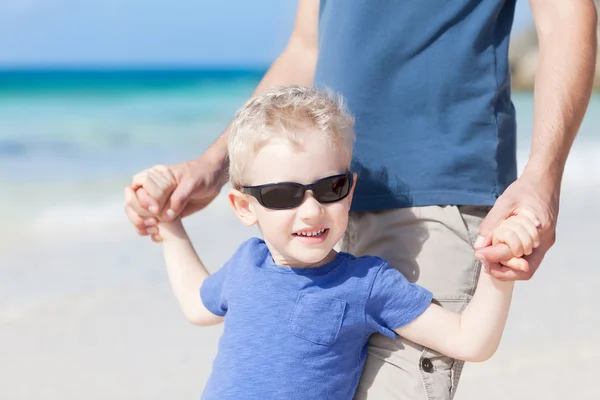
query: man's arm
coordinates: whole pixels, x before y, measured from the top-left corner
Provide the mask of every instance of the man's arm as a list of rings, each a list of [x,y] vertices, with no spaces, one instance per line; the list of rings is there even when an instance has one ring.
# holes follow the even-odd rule
[[[557,182],[562,179],[563,170],[570,150],[586,111],[590,98],[594,79],[597,49],[597,12],[593,0],[530,0],[539,42],[539,50],[534,93],[534,117],[531,153],[527,168],[549,172]]]
[[[530,0],[539,42],[539,52],[534,91],[534,115],[532,144],[529,160],[520,178],[508,188],[498,200],[488,216],[482,223],[476,248],[480,249],[477,253],[478,258],[487,260],[491,274],[499,279],[522,280],[530,279],[539,266],[546,253],[554,243],[559,204],[560,189],[565,163],[589,103],[594,77],[597,48],[597,13],[593,0]],[[506,260],[507,254],[487,246],[491,243],[490,233],[500,222],[518,210],[527,210],[536,215],[541,225],[541,243],[530,256],[524,257],[527,262],[522,271],[511,269],[496,263]]]
[[[126,201],[126,213],[140,235],[152,235],[152,240],[159,241],[156,215],[162,215],[163,220],[172,221],[178,216],[185,217],[205,207],[216,197],[227,180],[227,150],[228,126],[218,139],[198,158],[180,163],[169,167],[178,183],[166,208],[161,209],[156,199],[142,189],[135,192],[136,196],[127,196]],[[273,87],[295,84],[307,86],[312,85],[318,54],[318,34],[319,0],[299,0],[297,14],[294,28],[286,47],[280,56],[276,59],[255,90],[254,95]]]
[[[514,282],[504,282],[497,280],[489,275],[482,273],[475,293],[470,303],[462,314],[457,314],[447,310],[435,304],[431,304],[422,314],[413,321],[405,326],[394,330],[397,334],[423,346],[430,348],[456,359],[472,362],[480,362],[489,359],[498,348],[506,322],[511,301]]]
[[[299,0],[294,28],[286,47],[279,57],[275,60],[252,94],[256,95],[270,88],[278,86],[293,85],[312,86],[318,52],[318,34],[319,0]],[[227,139],[230,127],[229,125],[208,151],[226,167]]]

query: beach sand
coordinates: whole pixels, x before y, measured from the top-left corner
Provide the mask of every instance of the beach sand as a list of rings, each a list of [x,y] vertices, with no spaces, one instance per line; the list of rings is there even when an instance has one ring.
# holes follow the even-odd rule
[[[0,245],[0,398],[4,400],[29,399],[197,399],[210,372],[221,329],[194,327],[184,320],[171,293],[159,246],[137,236],[124,216],[109,226],[57,226],[49,231]],[[600,187],[564,188],[557,243],[532,281],[518,284],[507,328],[500,349],[489,362],[467,365],[456,398],[460,400],[479,399],[600,399],[600,384],[596,381],[600,360],[600,318],[596,289],[600,276],[595,255],[597,226],[600,222],[600,211],[597,206]],[[256,230],[243,227],[228,209],[222,197],[205,211],[187,219],[186,225],[201,257],[211,271],[215,271],[244,239],[257,234]]]

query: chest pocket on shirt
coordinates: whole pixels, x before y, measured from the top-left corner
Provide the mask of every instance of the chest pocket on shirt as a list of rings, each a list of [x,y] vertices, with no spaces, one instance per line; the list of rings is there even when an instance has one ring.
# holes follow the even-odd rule
[[[314,343],[322,345],[330,345],[335,341],[341,328],[346,306],[346,302],[340,299],[316,295],[312,294],[300,293],[293,311],[289,324],[291,332],[296,336]]]

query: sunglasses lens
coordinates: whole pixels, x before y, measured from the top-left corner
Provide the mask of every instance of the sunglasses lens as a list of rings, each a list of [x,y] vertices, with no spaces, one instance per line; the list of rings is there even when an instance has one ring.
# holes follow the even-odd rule
[[[278,184],[276,185],[268,186],[261,189],[261,196],[263,205],[268,208],[289,208],[297,206],[302,202],[304,193],[303,189],[299,186],[288,184]]]
[[[337,176],[324,179],[317,183],[314,189],[314,193],[318,200],[323,203],[335,202],[340,200],[348,195],[351,184],[350,175],[344,175],[342,176]]]

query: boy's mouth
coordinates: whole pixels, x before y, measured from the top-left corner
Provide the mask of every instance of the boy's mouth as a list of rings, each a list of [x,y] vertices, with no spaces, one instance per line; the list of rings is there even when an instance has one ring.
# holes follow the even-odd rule
[[[313,230],[306,230],[293,233],[294,236],[303,237],[318,237],[322,236],[326,233],[327,233],[329,229],[327,228],[319,228],[321,229]]]

